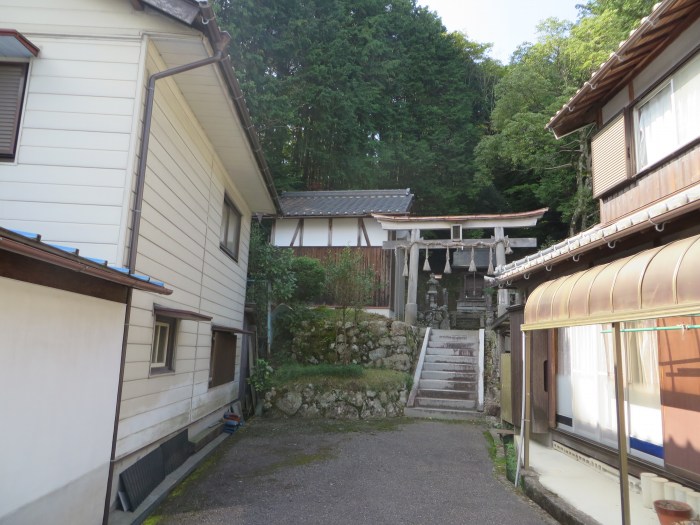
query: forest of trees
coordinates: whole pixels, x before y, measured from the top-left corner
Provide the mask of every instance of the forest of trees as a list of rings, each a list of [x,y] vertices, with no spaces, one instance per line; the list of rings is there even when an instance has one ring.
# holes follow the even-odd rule
[[[537,233],[548,243],[596,224],[597,207],[591,197],[589,139],[595,129],[585,128],[558,141],[544,128],[547,122],[651,9],[655,0],[591,0],[579,6],[579,19],[572,23],[548,18],[539,25],[537,42],[522,44],[506,65],[489,58],[489,45],[470,41],[467,34],[447,33],[439,17],[411,0],[217,0],[218,17],[232,36],[231,55],[278,190],[409,188],[416,194],[415,214],[455,214],[523,211],[547,206],[551,210]]]

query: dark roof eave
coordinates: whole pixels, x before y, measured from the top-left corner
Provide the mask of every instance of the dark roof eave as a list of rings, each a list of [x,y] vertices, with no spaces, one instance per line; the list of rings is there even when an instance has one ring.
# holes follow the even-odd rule
[[[648,65],[649,61],[668,46],[680,34],[700,16],[700,4],[685,0],[662,0],[647,18],[642,19],[640,25],[631,32],[629,38],[621,43],[617,50],[593,73],[591,77],[550,120],[544,127],[553,131],[556,137],[560,138],[596,121],[596,110],[615,96],[633,76]],[[653,36],[653,45],[643,39]],[[626,61],[632,65],[621,67]],[[661,34],[655,36],[656,27]]]
[[[107,281],[133,288],[165,295],[173,294],[173,290],[161,286],[98,263],[53,247],[4,229],[0,233],[0,249],[22,255],[59,267],[85,274]]]

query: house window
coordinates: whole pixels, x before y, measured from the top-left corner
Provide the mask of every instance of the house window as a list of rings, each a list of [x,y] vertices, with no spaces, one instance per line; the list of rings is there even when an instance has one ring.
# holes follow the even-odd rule
[[[214,330],[212,334],[212,341],[210,363],[209,388],[234,381],[235,376],[236,348],[237,342],[237,338],[235,334],[227,331]]]
[[[220,243],[221,248],[236,261],[238,260],[240,232],[241,224],[241,214],[229,198],[225,195],[222,216]]]
[[[657,162],[700,136],[700,121],[697,117],[700,112],[700,56],[698,54],[635,107],[635,131],[637,170],[641,170]]]
[[[168,372],[173,370],[173,361],[177,321],[177,319],[158,315],[155,323],[150,368],[152,373]]]
[[[15,155],[19,130],[19,124],[24,96],[27,72],[27,64],[21,63],[0,63],[0,105],[1,109],[0,114],[0,159],[14,159]]]

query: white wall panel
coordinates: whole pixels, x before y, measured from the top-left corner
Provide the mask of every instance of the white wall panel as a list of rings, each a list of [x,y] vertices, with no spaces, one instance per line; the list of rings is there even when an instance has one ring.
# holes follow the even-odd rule
[[[358,222],[357,218],[334,218],[333,223],[333,238],[332,240],[333,246],[339,247],[350,246],[357,246],[358,226]]]
[[[111,447],[114,411],[116,400],[125,305],[0,277],[3,299],[0,303],[0,331],[3,335],[3,350],[0,354],[0,412],[9,431],[0,433],[0,448],[13,453],[4,454],[0,478],[0,520],[24,507],[23,511],[8,518],[8,523],[42,517],[53,523],[99,523],[101,518]],[[43,429],[51,431],[38,431],[38,420]]]

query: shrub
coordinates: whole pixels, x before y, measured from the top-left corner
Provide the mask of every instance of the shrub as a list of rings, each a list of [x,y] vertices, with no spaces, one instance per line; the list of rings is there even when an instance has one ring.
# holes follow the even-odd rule
[[[320,261],[309,257],[301,256],[292,258],[291,270],[295,277],[296,283],[296,287],[293,299],[299,302],[312,302],[320,297],[323,291],[325,282],[325,271]]]
[[[252,370],[248,381],[258,394],[263,394],[271,388],[272,382],[271,378],[274,371],[267,361],[263,359],[258,359]]]

